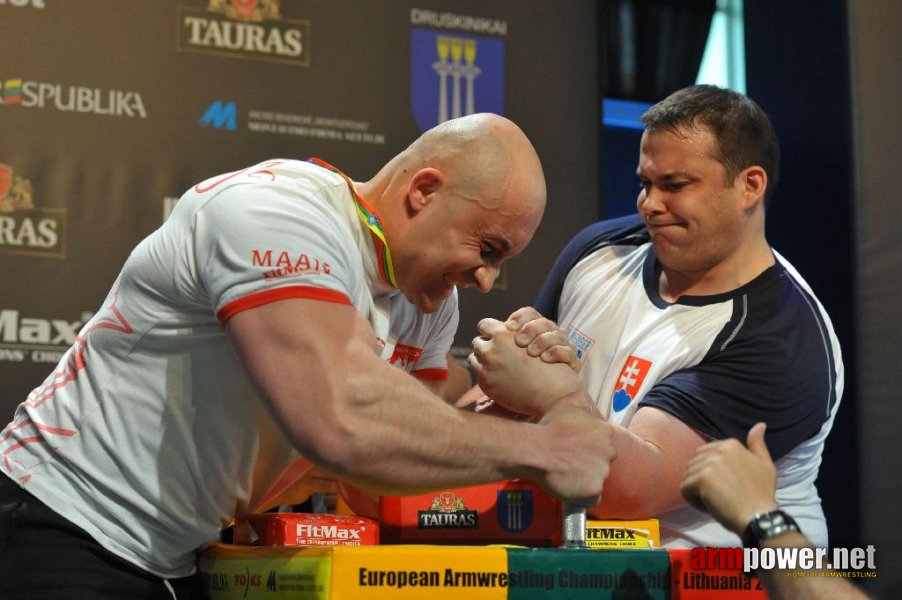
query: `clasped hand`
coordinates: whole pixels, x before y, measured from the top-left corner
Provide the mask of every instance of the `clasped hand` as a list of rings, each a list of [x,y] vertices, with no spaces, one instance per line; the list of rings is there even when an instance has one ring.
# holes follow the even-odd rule
[[[555,400],[578,391],[580,384],[577,374],[579,366],[576,350],[568,341],[566,333],[553,322],[543,317],[533,308],[527,307],[514,312],[505,323],[491,318],[481,320],[477,326],[479,334],[472,342],[473,351],[468,358],[468,364],[475,371],[481,390],[498,404],[511,411],[532,416],[542,416],[547,412]]]

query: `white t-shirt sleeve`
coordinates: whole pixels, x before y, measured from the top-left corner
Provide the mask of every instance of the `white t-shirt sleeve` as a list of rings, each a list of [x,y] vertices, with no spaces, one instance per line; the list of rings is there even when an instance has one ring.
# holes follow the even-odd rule
[[[433,316],[433,320],[428,337],[424,345],[422,354],[413,373],[418,379],[446,379],[448,370],[446,355],[452,345],[458,326],[459,319],[457,290],[455,289],[451,296],[443,303],[441,307]]]
[[[316,197],[306,197],[287,187],[249,183],[238,183],[216,191],[194,215],[194,248],[198,277],[209,297],[218,319],[223,323],[239,312],[285,298],[307,298],[350,304],[355,296],[353,282],[360,281],[351,252],[356,248],[350,232],[328,205]]]

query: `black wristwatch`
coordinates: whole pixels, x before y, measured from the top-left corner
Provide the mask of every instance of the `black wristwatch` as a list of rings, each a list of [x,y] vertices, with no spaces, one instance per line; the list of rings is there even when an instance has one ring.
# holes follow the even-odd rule
[[[773,510],[756,514],[749,523],[741,537],[744,548],[758,548],[765,540],[787,532],[801,532],[797,522],[788,514],[781,510]]]

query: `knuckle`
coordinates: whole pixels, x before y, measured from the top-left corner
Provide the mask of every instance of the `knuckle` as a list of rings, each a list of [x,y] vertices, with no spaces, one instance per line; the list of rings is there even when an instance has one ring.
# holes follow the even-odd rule
[[[540,314],[534,308],[530,306],[525,306],[527,307],[522,307],[514,313],[518,315],[523,318],[527,318],[531,320],[536,318]]]
[[[550,363],[554,363],[561,362],[562,354],[560,351],[560,348],[555,346],[544,350],[541,354],[541,359],[545,362]]]
[[[477,325],[477,329],[481,332],[489,332],[495,329],[498,322],[496,319],[490,318],[484,318],[479,321]]]
[[[534,320],[530,320],[522,325],[520,331],[534,337],[542,332],[537,326],[537,322]]]
[[[543,317],[535,320],[536,326],[538,329],[544,332],[552,332],[557,331],[557,327],[555,323]]]
[[[559,338],[557,335],[556,330],[550,330],[546,328],[539,333],[538,337],[548,346],[557,346],[561,345],[559,342]]]

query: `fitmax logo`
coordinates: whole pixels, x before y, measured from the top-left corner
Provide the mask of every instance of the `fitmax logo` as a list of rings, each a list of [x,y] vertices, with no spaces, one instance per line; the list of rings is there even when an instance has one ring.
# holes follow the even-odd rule
[[[217,99],[208,108],[201,118],[199,123],[204,127],[213,127],[217,129],[225,129],[231,131],[237,130],[237,108],[235,102],[223,102]]]

